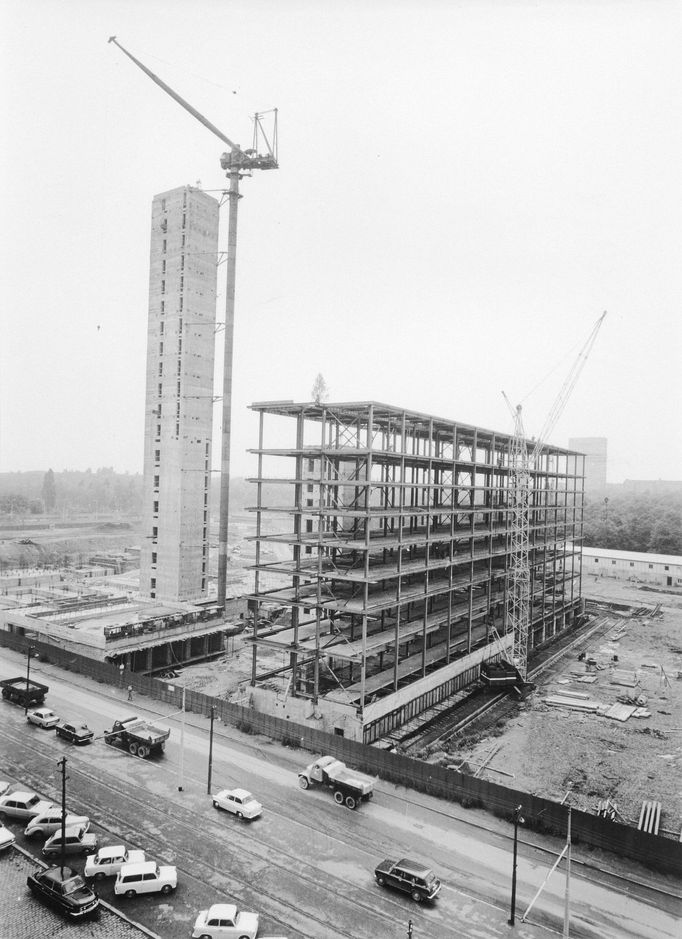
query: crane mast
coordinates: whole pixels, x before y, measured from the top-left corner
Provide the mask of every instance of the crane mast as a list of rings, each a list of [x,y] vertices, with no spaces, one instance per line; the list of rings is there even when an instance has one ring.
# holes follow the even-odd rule
[[[224,610],[226,599],[228,547],[232,384],[238,214],[239,186],[241,178],[255,170],[278,169],[277,109],[254,114],[253,148],[243,150],[127,50],[112,36],[108,41],[113,43],[175,101],[231,149],[220,156],[220,164],[229,180],[229,188],[226,193],[229,205],[226,274],[226,288],[221,431],[221,451],[217,601]],[[272,140],[266,133],[263,124],[263,115],[267,113],[274,114]],[[265,145],[265,152],[261,154],[257,149],[262,141]]]
[[[538,467],[538,460],[547,439],[563,412],[593,346],[606,314],[605,311],[595,324],[586,342],[580,351],[561,389],[550,410],[530,455],[524,429],[521,404],[513,409],[505,394],[504,396],[514,418],[514,434],[510,444],[509,506],[511,515],[511,534],[509,580],[506,596],[506,624],[508,632],[513,632],[513,662],[525,681],[527,676],[528,646],[531,618],[529,545],[530,513],[533,485],[533,473]]]

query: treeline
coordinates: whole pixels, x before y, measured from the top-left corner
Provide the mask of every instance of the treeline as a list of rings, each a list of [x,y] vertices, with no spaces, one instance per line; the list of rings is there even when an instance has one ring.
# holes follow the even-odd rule
[[[682,493],[653,494],[611,493],[607,495],[586,497],[584,512],[584,545],[626,551],[678,555],[682,556]]]
[[[0,514],[18,516],[31,515],[120,513],[130,515],[139,515],[142,509],[143,479],[142,474],[116,473],[111,467],[104,467],[93,471],[89,469],[84,471],[68,470],[56,473],[51,470],[0,474]]]

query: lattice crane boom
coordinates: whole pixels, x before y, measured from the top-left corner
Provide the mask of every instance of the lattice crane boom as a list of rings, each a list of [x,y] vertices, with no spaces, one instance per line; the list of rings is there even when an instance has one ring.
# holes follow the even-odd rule
[[[226,194],[229,202],[227,259],[226,270],[226,298],[221,435],[221,475],[219,516],[220,520],[219,541],[217,599],[220,606],[225,607],[227,577],[229,497],[231,425],[232,372],[236,270],[237,228],[240,178],[255,169],[265,170],[279,168],[277,136],[278,128],[276,108],[269,112],[257,113],[254,117],[253,148],[243,150],[127,50],[112,36],[108,41],[113,43],[175,101],[229,147],[229,152],[221,154],[220,163],[230,181],[229,189]],[[271,139],[263,128],[263,113],[273,113],[273,129]],[[265,143],[266,153],[258,153],[258,146],[261,139]]]
[[[507,631],[513,632],[513,662],[525,681],[527,676],[528,642],[531,620],[529,544],[530,505],[533,480],[532,471],[537,467],[537,459],[564,409],[580,375],[605,317],[605,311],[595,324],[586,342],[580,351],[560,391],[551,408],[530,455],[523,423],[521,404],[514,409],[503,391],[503,396],[514,418],[514,434],[511,442],[510,455],[509,506],[512,514],[509,579],[506,598]]]

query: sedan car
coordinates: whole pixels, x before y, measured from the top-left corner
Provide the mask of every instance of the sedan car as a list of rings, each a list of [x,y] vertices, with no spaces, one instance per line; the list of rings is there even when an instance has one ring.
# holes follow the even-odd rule
[[[7,818],[23,819],[27,821],[53,807],[53,803],[42,799],[35,792],[17,791],[0,796],[0,820]]]
[[[61,912],[73,920],[80,920],[98,913],[99,899],[96,893],[88,886],[77,872],[68,867],[55,866],[46,870],[40,869],[27,878],[27,885],[38,899]]]
[[[84,854],[90,854],[97,850],[98,840],[96,835],[87,831],[86,826],[73,826],[65,829],[63,841],[61,828],[55,831],[47,840],[42,850],[42,854],[47,857],[55,857],[61,854],[63,849],[65,854],[79,853]]]
[[[222,809],[232,813],[238,817],[250,820],[255,818],[262,813],[262,805],[255,799],[251,793],[246,790],[240,788],[231,790],[224,789],[212,796],[214,807]]]
[[[124,864],[135,863],[141,863],[146,860],[145,851],[126,849],[124,845],[115,845],[100,848],[95,854],[89,855],[86,859],[84,870],[84,876],[99,879],[109,876],[116,875]]]
[[[48,708],[39,708],[28,712],[27,717],[28,722],[43,728],[52,728],[59,722],[59,718],[53,711]]]
[[[196,919],[192,933],[192,939],[256,939],[259,923],[259,917],[258,913],[239,911],[236,905],[228,904],[215,904],[208,909],[200,912]]]
[[[46,838],[62,827],[62,813],[61,808],[55,805],[51,809],[32,818],[29,822],[24,831],[25,836],[29,838]],[[87,830],[90,824],[90,818],[84,816],[67,813],[65,821],[66,827],[83,827]]]
[[[8,848],[15,843],[15,837],[13,833],[7,829],[4,825],[0,824],[0,851]]]
[[[84,723],[71,723],[63,721],[55,726],[56,735],[76,744],[84,744],[91,743],[94,737],[94,732]]]

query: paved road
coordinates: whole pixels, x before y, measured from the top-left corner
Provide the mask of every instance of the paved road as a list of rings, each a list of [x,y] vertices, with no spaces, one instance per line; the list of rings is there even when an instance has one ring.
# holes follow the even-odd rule
[[[328,791],[300,791],[295,772],[310,756],[215,724],[213,787],[244,785],[265,804],[264,816],[250,824],[216,811],[207,792],[208,719],[187,714],[182,755],[180,717],[158,702],[138,698],[133,709],[172,726],[172,734],[164,757],[143,762],[99,741],[77,749],[48,732],[26,725],[21,708],[1,703],[0,745],[5,754],[3,774],[54,799],[61,793],[57,759],[68,757],[68,808],[90,815],[103,843],[124,843],[145,849],[149,857],[179,866],[179,888],[172,897],[145,897],[121,902],[129,915],[165,939],[187,938],[197,911],[215,902],[232,902],[261,914],[261,935],[283,935],[295,939],[386,939],[407,935],[408,921],[412,919],[414,939],[506,936],[511,872],[511,826],[485,815],[380,782],[374,802],[353,813],[335,805]],[[650,889],[661,879],[638,870],[643,885],[625,883],[614,874],[573,864],[571,936],[644,939],[675,936],[682,905]],[[564,875],[554,874],[531,916],[532,923],[521,923],[521,916],[562,846],[534,835],[522,838],[519,855],[516,936],[531,939],[563,933]],[[114,719],[132,713],[125,693],[37,662],[31,672],[51,686],[47,703],[62,716],[83,718],[100,734]],[[371,874],[378,859],[412,855],[430,862],[444,881],[442,895],[434,907],[418,906],[405,897],[378,889]],[[22,656],[6,653],[0,666],[0,678],[22,673]],[[110,882],[101,895],[113,900]]]

